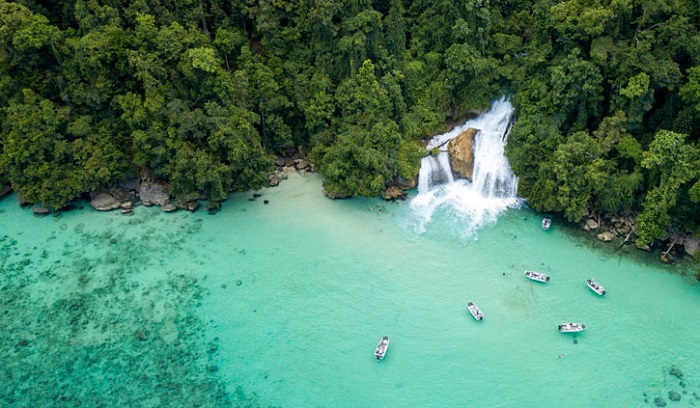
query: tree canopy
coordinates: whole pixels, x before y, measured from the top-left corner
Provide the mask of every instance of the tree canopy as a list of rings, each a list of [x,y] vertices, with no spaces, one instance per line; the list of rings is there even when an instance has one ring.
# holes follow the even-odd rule
[[[700,232],[700,176],[697,171],[700,130],[700,12],[696,1],[544,0],[354,0],[343,2],[312,0],[131,2],[122,0],[0,1],[0,183],[8,183],[26,199],[57,208],[95,187],[141,171],[168,182],[178,199],[221,199],[231,192],[264,186],[274,158],[302,146],[309,150],[312,163],[324,177],[324,188],[334,194],[375,195],[399,180],[416,178],[421,154],[420,141],[506,94],[516,107],[517,119],[505,150],[520,181],[520,194],[537,210],[558,212],[575,222],[587,211],[640,212],[639,233],[642,242],[664,237],[671,227]]]

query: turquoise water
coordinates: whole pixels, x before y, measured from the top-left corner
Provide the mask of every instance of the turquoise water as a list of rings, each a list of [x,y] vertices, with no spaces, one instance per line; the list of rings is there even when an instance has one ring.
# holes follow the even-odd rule
[[[56,217],[35,218],[29,209],[19,209],[13,197],[0,200],[0,301],[2,305],[0,406],[93,406],[468,407],[652,407],[659,396],[672,407],[700,406],[699,287],[688,264],[661,265],[655,257],[627,247],[617,251],[557,222],[544,233],[538,216],[526,208],[508,210],[473,234],[467,234],[463,219],[446,209],[433,214],[430,224],[418,226],[409,202],[391,204],[371,199],[332,201],[322,196],[319,176],[297,176],[251,200],[251,193],[233,195],[215,216],[204,212],[164,214],[155,208],[138,207],[133,216],[96,212],[86,206]],[[521,273],[528,268],[547,272],[552,278],[546,285],[529,282]],[[374,346],[384,334],[392,339],[386,358],[378,363],[373,356]],[[586,332],[561,335],[556,327],[567,320],[586,323]],[[592,276],[609,291],[599,298],[585,286],[585,279]],[[468,300],[478,303],[486,318],[475,322],[465,309]],[[672,403],[668,391],[677,391],[682,400]],[[682,371],[682,380],[671,374],[671,368]]]

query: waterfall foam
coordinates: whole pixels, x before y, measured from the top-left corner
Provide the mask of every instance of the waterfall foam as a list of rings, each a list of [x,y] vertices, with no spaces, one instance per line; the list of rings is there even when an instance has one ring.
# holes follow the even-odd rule
[[[468,121],[446,133],[434,137],[426,146],[429,151],[437,147],[440,151],[437,157],[430,155],[423,158],[419,174],[418,194],[410,203],[416,217],[416,229],[422,233],[438,210],[458,219],[465,228],[462,232],[468,236],[473,236],[478,229],[496,220],[498,214],[510,208],[518,208],[522,202],[517,196],[517,178],[512,172],[503,152],[513,113],[513,107],[504,97],[494,103],[490,109],[476,118]],[[472,181],[464,180],[454,180],[446,147],[447,142],[469,128],[478,129],[474,142],[474,169]]]

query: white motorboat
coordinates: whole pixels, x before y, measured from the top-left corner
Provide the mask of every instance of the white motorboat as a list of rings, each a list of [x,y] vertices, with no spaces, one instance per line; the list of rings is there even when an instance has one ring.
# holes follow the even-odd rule
[[[377,360],[382,360],[384,357],[387,351],[389,344],[389,338],[388,336],[384,336],[379,342],[375,350],[374,354]]]
[[[549,218],[546,217],[542,219],[542,227],[544,231],[548,230],[551,226],[552,220]]]
[[[549,276],[543,273],[532,271],[525,271],[525,276],[530,279],[535,281],[542,282],[546,282],[550,280]]]
[[[586,282],[589,288],[596,293],[601,296],[605,294],[606,292],[605,288],[603,287],[599,284],[592,278],[586,280]]]
[[[582,331],[585,329],[585,325],[581,323],[562,323],[558,325],[558,330],[563,333],[578,332]]]
[[[484,315],[477,305],[470,301],[467,303],[468,309],[469,311],[474,318],[474,319],[479,320],[483,320]]]

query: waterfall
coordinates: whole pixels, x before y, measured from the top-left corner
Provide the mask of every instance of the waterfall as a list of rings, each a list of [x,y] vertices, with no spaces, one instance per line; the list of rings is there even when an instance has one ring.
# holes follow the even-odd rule
[[[444,214],[452,218],[457,218],[459,225],[464,227],[462,232],[470,237],[482,226],[494,222],[499,214],[509,208],[518,208],[522,202],[517,196],[517,178],[512,172],[503,152],[513,113],[513,106],[503,98],[494,103],[488,111],[448,132],[434,137],[427,145],[428,150],[440,148],[437,157],[429,155],[422,159],[419,175],[418,194],[411,202],[411,207],[415,215],[416,227],[419,232],[423,232],[435,214]],[[453,179],[447,151],[447,142],[469,128],[474,128],[478,130],[474,140],[474,165],[472,181]]]

